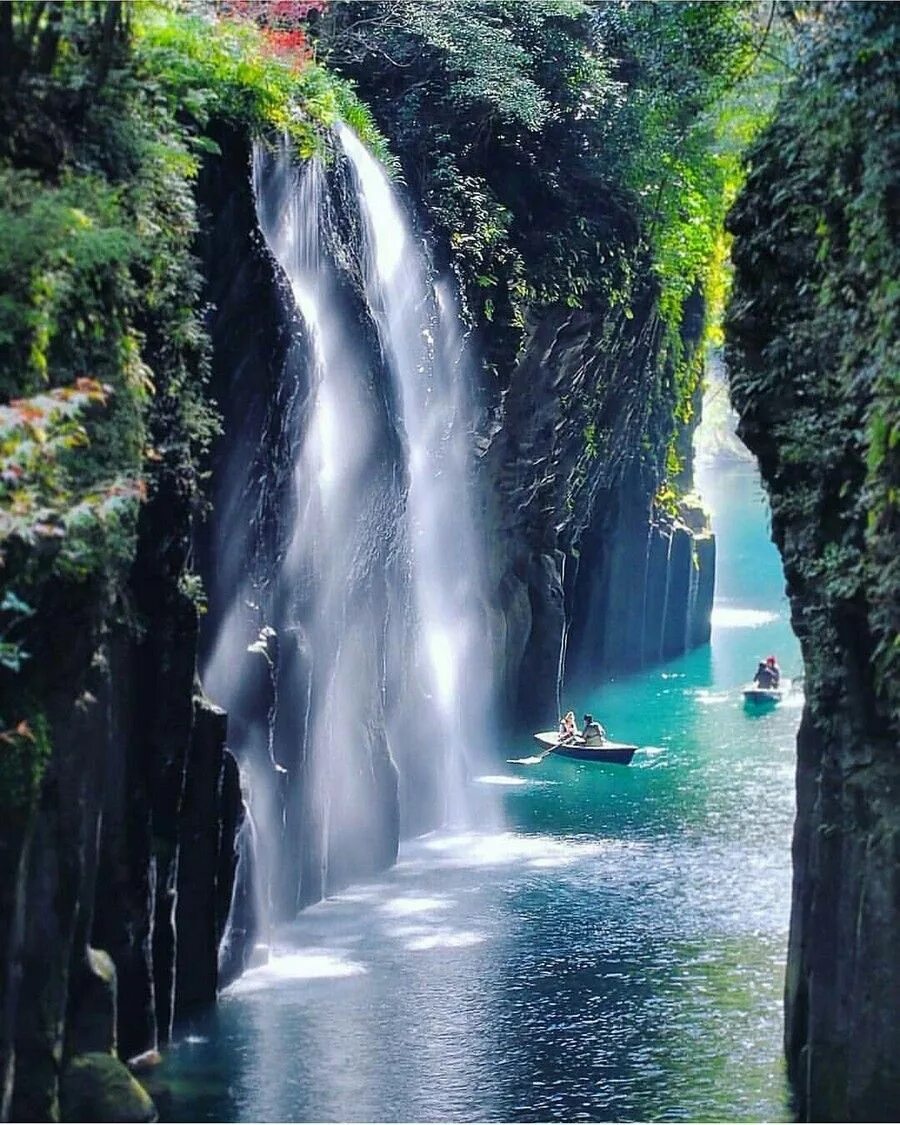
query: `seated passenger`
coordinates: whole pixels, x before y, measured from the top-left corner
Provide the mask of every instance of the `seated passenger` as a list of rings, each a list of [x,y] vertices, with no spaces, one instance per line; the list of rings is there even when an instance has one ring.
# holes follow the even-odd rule
[[[773,675],[768,663],[764,661],[760,661],[753,679],[753,681],[759,688],[767,690],[773,686]]]
[[[766,665],[768,669],[772,687],[776,689],[780,687],[780,678],[781,672],[775,656],[769,656],[766,661]]]
[[[597,746],[602,745],[605,739],[606,735],[605,729],[597,722],[596,722],[591,714],[584,714],[584,722],[583,735],[586,745],[591,746]]]
[[[574,713],[571,709],[560,722],[559,735],[559,741],[564,742],[573,741],[578,734]]]

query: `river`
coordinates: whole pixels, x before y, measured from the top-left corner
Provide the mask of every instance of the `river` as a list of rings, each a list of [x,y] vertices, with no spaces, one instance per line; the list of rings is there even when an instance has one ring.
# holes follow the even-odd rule
[[[406,843],[394,870],[307,910],[279,935],[276,956],[226,990],[217,1012],[174,1048],[152,1083],[168,1120],[285,1121],[789,1120],[781,1053],[783,976],[790,902],[790,840],[794,806],[794,744],[803,696],[795,690],[774,711],[747,713],[738,692],[761,656],[776,652],[787,676],[800,672],[799,649],[790,630],[779,556],[767,537],[767,511],[753,466],[728,462],[699,468],[699,488],[712,509],[719,555],[712,645],[645,673],[603,683],[564,704],[596,715],[613,736],[642,747],[629,768],[576,763],[554,757],[530,766],[508,761],[534,752],[525,740],[498,748],[496,767],[472,783],[474,800],[504,806],[504,828],[434,834]]]

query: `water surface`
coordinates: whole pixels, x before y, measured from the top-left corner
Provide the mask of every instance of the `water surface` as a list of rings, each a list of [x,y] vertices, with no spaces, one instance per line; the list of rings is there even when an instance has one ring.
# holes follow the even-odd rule
[[[766,511],[753,468],[739,464],[700,475],[719,539],[719,573],[712,645],[641,675],[600,683],[563,703],[598,716],[612,735],[642,746],[628,769],[550,758],[531,766],[508,761],[533,754],[527,739],[497,748],[496,763],[470,786],[476,809],[481,794],[504,800],[506,828],[432,834],[405,844],[395,870],[309,909],[279,935],[275,958],[231,986],[216,1015],[172,1051],[157,1081],[169,1089],[162,1110],[169,1119],[283,1121],[788,1120],[781,1056],[783,974],[789,911],[794,742],[802,698],[795,691],[775,710],[747,713],[738,691],[761,657],[776,652],[787,675],[800,671],[799,651],[789,629],[779,557],[767,538]]]

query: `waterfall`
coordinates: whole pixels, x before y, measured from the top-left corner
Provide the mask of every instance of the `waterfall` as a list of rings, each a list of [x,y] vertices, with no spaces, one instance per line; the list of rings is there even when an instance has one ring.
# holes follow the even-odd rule
[[[218,482],[210,596],[212,636],[203,672],[206,691],[229,712],[229,742],[250,780],[258,852],[255,862],[272,916],[284,919],[339,886],[391,864],[400,835],[464,819],[466,759],[485,745],[491,697],[490,656],[485,647],[482,553],[471,499],[472,372],[450,284],[440,281],[387,176],[352,133],[342,127],[332,166],[313,159],[298,167],[287,142],[274,152],[257,146],[252,166],[259,229],[281,276],[291,338],[276,387],[270,388],[256,436],[230,444]]]
[[[269,936],[267,931],[260,932],[259,926],[268,923],[268,913],[260,897],[262,888],[256,869],[256,861],[259,851],[258,835],[251,811],[248,807],[236,841],[238,857],[231,901],[218,951],[218,974],[220,987],[228,984],[252,964],[257,945],[268,948]]]
[[[491,676],[490,659],[484,648],[486,635],[479,600],[479,583],[483,578],[468,479],[473,417],[470,389],[451,288],[446,281],[433,285],[429,260],[414,235],[383,169],[347,127],[339,128],[340,142],[354,170],[364,212],[367,241],[365,288],[395,386],[407,444],[409,518],[412,589],[418,624],[416,664],[434,711],[428,736],[446,747],[445,818],[457,822],[463,817],[462,786],[466,744],[483,740]]]
[[[696,615],[700,581],[700,569],[696,551],[692,543],[688,584],[688,594],[684,624],[684,643],[683,651],[687,652],[697,644],[702,642],[694,638],[697,631]]]

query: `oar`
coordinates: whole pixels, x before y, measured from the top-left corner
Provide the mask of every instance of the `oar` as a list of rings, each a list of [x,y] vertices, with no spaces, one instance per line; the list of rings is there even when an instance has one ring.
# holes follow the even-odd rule
[[[550,746],[538,755],[533,755],[526,758],[516,759],[508,759],[507,764],[522,764],[531,765],[538,764],[543,761],[546,757],[552,753],[556,746]],[[557,743],[557,745],[562,745],[562,743]]]
[[[530,765],[539,764],[547,756],[552,752],[552,748],[549,748],[540,754],[518,759],[507,759],[507,764],[517,764]]]

